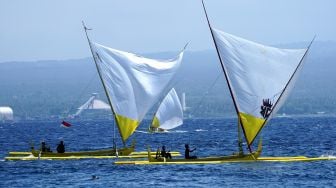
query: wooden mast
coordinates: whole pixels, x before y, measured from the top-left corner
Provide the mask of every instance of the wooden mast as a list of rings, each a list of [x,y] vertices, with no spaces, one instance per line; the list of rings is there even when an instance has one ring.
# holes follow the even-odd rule
[[[208,26],[210,30],[213,41],[217,52],[218,58],[219,58],[222,69],[223,72],[230,92],[230,94],[234,104],[238,119],[238,131],[239,131],[240,131],[240,127],[242,129],[245,135],[246,135],[245,132],[243,125],[242,127],[242,122],[240,118],[239,113],[238,106],[234,96],[233,91],[231,87],[229,79],[224,66],[221,56],[219,51],[218,46],[214,37],[214,35],[209,21],[205,6],[203,0],[202,1],[202,3],[205,14],[207,20]],[[250,145],[248,145],[248,150],[249,148],[250,153],[252,153],[252,150]],[[241,138],[239,138],[238,139],[239,141],[237,142],[241,142]],[[238,138],[240,135],[240,133],[238,132]],[[242,143],[238,143],[239,147],[241,144]],[[241,148],[238,149],[241,150]]]
[[[92,30],[88,28],[87,28],[84,22],[85,21],[82,21],[83,27],[89,44],[90,50],[92,54],[96,67],[99,77],[101,81],[106,95],[110,106],[110,108],[113,114],[115,122],[118,124],[116,117],[116,114],[113,108],[111,100],[105,84],[102,77],[100,68],[99,68],[95,54],[94,54],[90,39],[89,39],[88,35],[87,30]],[[115,134],[113,140],[115,146],[116,146],[115,141]],[[123,144],[125,145],[125,143],[123,140]],[[114,128],[114,133],[115,131],[115,126]],[[120,129],[119,132],[121,135],[120,131]],[[119,125],[118,128],[119,129]]]

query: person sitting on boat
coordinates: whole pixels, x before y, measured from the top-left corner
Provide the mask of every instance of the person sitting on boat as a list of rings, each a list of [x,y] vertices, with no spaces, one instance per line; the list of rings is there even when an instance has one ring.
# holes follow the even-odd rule
[[[41,144],[41,151],[44,152],[52,152],[50,149],[50,147],[46,145],[45,141],[42,141]]]
[[[161,157],[163,157],[171,159],[172,158],[170,152],[169,151],[167,152],[166,153],[165,146],[162,146],[161,155]]]
[[[42,152],[46,152],[46,144],[43,140],[41,143],[41,150]]]
[[[190,152],[192,152],[197,149],[195,148],[192,150],[191,151],[188,144],[185,144],[185,159],[197,159],[197,156],[190,156]]]
[[[65,151],[65,147],[63,141],[60,141],[60,142],[57,147],[57,152],[60,153],[64,153]]]
[[[158,159],[159,158],[161,154],[160,155],[160,150],[158,146],[156,153],[156,155],[155,159]]]

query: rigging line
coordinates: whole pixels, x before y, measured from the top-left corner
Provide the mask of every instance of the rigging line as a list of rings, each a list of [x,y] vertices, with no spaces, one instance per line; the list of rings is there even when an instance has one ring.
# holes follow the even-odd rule
[[[194,109],[190,114],[190,116],[194,115],[194,114],[200,107],[203,102],[206,95],[209,94],[210,90],[212,90],[215,85],[220,77],[222,73],[220,72],[217,76],[216,78],[212,83],[206,92],[202,95],[201,99]]]
[[[74,108],[75,104],[77,104],[82,97],[83,97],[84,93],[89,87],[90,85],[91,87],[92,82],[96,76],[97,73],[94,73],[93,75],[86,86],[82,89],[78,98],[76,98],[78,99],[74,101],[70,107],[65,113],[65,115],[67,115],[68,116],[71,110],[72,111]]]
[[[282,91],[278,99],[271,110],[270,114],[267,117],[261,127],[258,131],[255,137],[252,139],[251,144],[252,144],[256,137],[260,132],[261,130],[265,125],[268,121],[270,116],[271,117],[273,114],[273,110],[275,109],[279,102],[281,98],[285,92],[295,75],[299,69],[302,65],[306,56],[308,53],[312,44],[314,41],[316,37],[316,35],[315,35],[308,46],[307,49],[301,59],[299,63],[294,71],[294,72],[291,76],[289,80]]]
[[[113,108],[110,96],[109,95],[101,74],[101,71],[98,65],[96,57],[94,54],[92,45],[90,40],[88,36],[87,30],[91,30],[86,27],[84,21],[82,21],[83,26],[86,36],[87,39],[89,44],[90,50],[92,54],[96,67],[99,77],[101,81],[106,95],[110,106],[110,108],[114,117],[116,124],[118,124],[116,117],[116,114]],[[118,125],[119,132],[121,137],[122,137],[120,128]],[[122,139],[123,144],[125,145],[125,141]],[[112,139],[115,140],[115,138]]]
[[[172,83],[173,87],[178,88],[176,87],[180,87],[181,84],[186,80],[188,79],[184,76],[183,75],[182,79],[174,79],[173,81],[173,85]]]
[[[227,83],[230,93],[232,99],[234,104],[238,119],[240,121],[241,127],[244,133],[246,141],[248,142],[247,138],[246,137],[246,132],[243,125],[242,121],[239,115],[239,111],[237,103],[233,93],[233,91],[231,87],[230,81],[228,76],[224,65],[218,48],[217,43],[215,39],[213,31],[211,27],[211,26],[206,10],[203,0],[202,1],[202,3],[204,11],[208,25],[208,26],[210,30],[211,34],[216,50],[224,75],[227,82]],[[249,148],[250,153],[252,153],[252,149],[250,145],[248,145],[248,150]]]

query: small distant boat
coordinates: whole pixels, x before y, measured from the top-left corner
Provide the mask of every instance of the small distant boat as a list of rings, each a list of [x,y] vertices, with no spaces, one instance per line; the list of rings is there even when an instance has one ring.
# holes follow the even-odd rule
[[[150,133],[151,132],[168,132],[168,130],[170,130],[180,126],[183,124],[183,110],[178,96],[174,88],[173,87],[170,91],[162,101],[157,111],[154,116],[151,124],[149,128]]]

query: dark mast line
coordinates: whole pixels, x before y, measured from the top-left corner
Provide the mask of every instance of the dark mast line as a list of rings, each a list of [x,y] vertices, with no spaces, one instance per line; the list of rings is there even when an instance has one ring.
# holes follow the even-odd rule
[[[241,119],[239,115],[238,105],[237,104],[231,87],[230,82],[223,63],[222,60],[217,44],[215,39],[214,36],[210,23],[203,0],[202,1],[203,8],[206,16],[206,17],[208,25],[209,28],[211,33],[212,37],[217,53],[218,56],[221,64],[222,70],[225,76],[230,93],[232,99],[235,107],[238,119],[238,126],[241,126],[242,129],[244,133],[245,137],[245,138],[247,142],[248,143],[248,141],[246,137],[246,133],[242,123]],[[251,154],[252,152],[252,150],[250,145],[248,144],[248,148],[250,152]],[[240,122],[240,125],[239,124]],[[239,127],[238,128],[239,130]]]
[[[98,72],[99,77],[101,81],[106,95],[109,103],[110,104],[110,108],[113,114],[115,122],[118,124],[118,122],[116,118],[116,114],[112,106],[112,103],[109,95],[105,84],[102,77],[99,67],[97,62],[96,57],[94,54],[90,39],[89,38],[87,32],[87,30],[91,30],[89,29],[85,26],[84,20],[83,22],[82,20],[83,27],[89,44],[90,50],[92,54],[96,67],[96,68]],[[121,134],[121,132],[119,126],[117,126],[119,130],[120,136]],[[125,144],[125,143],[123,139],[122,139],[124,146]],[[115,140],[115,138],[112,139]],[[115,130],[115,127],[114,128]]]

